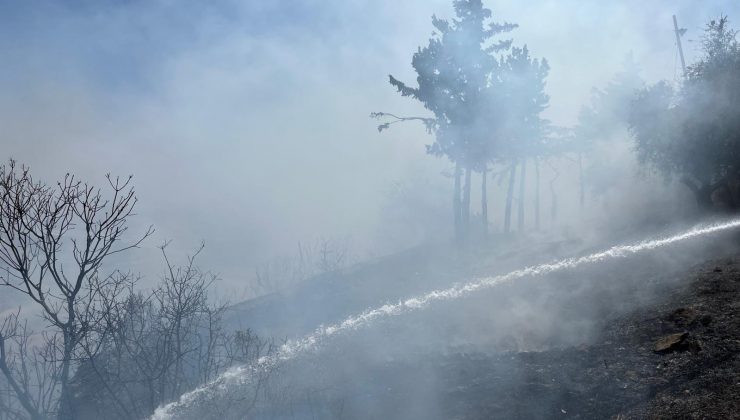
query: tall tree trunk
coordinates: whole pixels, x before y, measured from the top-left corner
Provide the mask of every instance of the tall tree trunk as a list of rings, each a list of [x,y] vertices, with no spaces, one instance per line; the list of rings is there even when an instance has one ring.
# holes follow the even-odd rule
[[[182,344],[182,324],[183,316],[179,309],[176,316],[177,318],[175,328],[175,348],[176,354],[174,376],[172,383],[172,395],[174,399],[180,394],[180,380],[182,372],[182,361],[183,357]]]
[[[504,226],[504,232],[509,234],[511,226],[511,213],[513,197],[513,192],[516,175],[516,161],[512,161],[510,169],[505,209]]]
[[[465,184],[463,194],[462,224],[463,233],[463,237],[467,239],[470,229],[469,230],[470,213],[471,190],[472,172],[468,166],[465,170]]]
[[[540,176],[539,159],[534,159],[535,167],[535,229],[539,231],[541,226],[540,221]]]
[[[555,188],[555,183],[559,176],[559,172],[557,171],[556,166],[550,166],[555,175],[550,179],[549,183],[549,187],[551,195],[551,206],[550,211],[551,223],[551,227],[554,227],[555,223],[557,219],[557,213],[558,207],[557,196]]]
[[[711,210],[713,206],[712,199],[712,190],[716,187],[708,184],[693,180],[685,175],[680,181],[686,185],[691,190],[695,197],[698,208],[704,211]]]
[[[454,229],[455,237],[459,242],[462,238],[461,221],[461,204],[460,200],[461,196],[461,177],[462,173],[460,163],[456,162],[455,166],[454,183],[453,203],[454,225]]]
[[[481,217],[483,226],[482,227],[483,234],[486,235],[488,234],[488,214],[487,191],[487,165],[484,165],[482,174],[481,187]]]
[[[72,404],[72,398],[69,387],[70,367],[74,344],[74,338],[71,325],[63,328],[62,367],[59,378],[60,393],[59,396],[59,407],[57,415],[57,420],[73,420],[74,416]],[[68,324],[72,325],[75,319],[71,318]],[[73,317],[73,313],[70,311],[70,317]]]
[[[579,195],[579,202],[580,208],[581,214],[584,210],[585,196],[585,183],[583,165],[583,154],[579,153],[578,157],[579,175],[579,188],[580,186]]]
[[[521,163],[519,185],[518,210],[518,229],[521,233],[524,229],[524,214],[525,210],[524,205],[525,201],[524,196],[525,192],[526,172],[526,159],[522,159]]]
[[[556,193],[552,184],[551,184],[550,188],[551,192],[551,206],[550,210],[551,224],[552,225],[554,226],[557,219],[557,212],[558,208],[557,197]]]

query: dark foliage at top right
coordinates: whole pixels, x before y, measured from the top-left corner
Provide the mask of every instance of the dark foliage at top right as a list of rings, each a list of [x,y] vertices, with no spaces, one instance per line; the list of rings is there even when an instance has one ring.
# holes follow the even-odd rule
[[[640,91],[634,103],[630,125],[636,141],[636,151],[641,162],[670,178],[678,179],[694,193],[699,206],[705,209],[719,209],[737,211],[740,207],[740,106],[740,47],[736,39],[736,31],[730,28],[726,16],[707,24],[702,42],[702,57],[687,69],[683,85],[677,91],[664,82],[659,83]]]

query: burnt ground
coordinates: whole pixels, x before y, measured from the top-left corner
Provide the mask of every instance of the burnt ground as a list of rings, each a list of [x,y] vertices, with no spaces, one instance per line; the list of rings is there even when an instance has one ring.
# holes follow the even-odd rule
[[[624,258],[617,258],[540,277],[527,278],[454,301],[442,302],[419,311],[377,322],[370,327],[336,337],[316,350],[287,363],[272,375],[264,399],[247,417],[258,419],[668,419],[680,418],[717,419],[740,418],[740,238],[729,233]],[[385,302],[379,291],[400,289],[397,294],[405,296],[434,287],[445,287],[444,279],[504,272],[534,258],[527,254],[515,262],[498,255],[466,273],[428,263],[408,264],[408,255],[389,267],[365,267],[336,287],[313,288],[314,293],[293,293],[283,299],[274,311],[288,306],[287,297],[302,303],[282,317],[312,325],[342,319],[344,312],[329,313],[337,307],[350,313]],[[240,319],[256,321],[250,314],[265,309],[270,299],[244,306]],[[245,418],[245,411],[235,408],[235,417],[214,416],[209,418]],[[563,254],[576,255],[593,251],[564,249]],[[559,254],[530,251],[541,259]],[[320,314],[305,310],[307,306],[325,308]],[[384,279],[397,266],[407,270]],[[289,331],[267,325],[265,331]],[[291,335],[302,333],[292,325]]]
[[[534,418],[611,419],[723,419],[740,418],[740,257],[705,263],[692,271],[693,281],[673,290],[668,297],[607,323],[598,338],[588,345],[529,352],[510,352],[496,355],[458,353],[429,359],[418,363],[436,366],[436,415],[440,418],[469,419],[529,419]],[[375,371],[378,376],[398,377],[397,371],[424,371],[424,366],[401,366],[390,364],[385,367],[387,375]],[[405,398],[402,394],[393,397],[401,407]],[[394,385],[408,390],[402,383],[388,384],[389,395]]]
[[[598,333],[586,343],[553,347],[531,351],[440,351],[389,361],[365,362],[354,371],[344,373],[344,381],[309,404],[311,414],[300,410],[285,418],[494,419],[740,419],[740,255],[700,264],[680,274],[687,279],[674,283],[636,309],[622,313],[600,325]]]

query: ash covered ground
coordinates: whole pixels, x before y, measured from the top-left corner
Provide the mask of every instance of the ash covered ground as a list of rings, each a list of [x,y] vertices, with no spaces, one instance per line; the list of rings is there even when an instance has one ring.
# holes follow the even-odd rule
[[[432,418],[478,419],[593,418],[727,419],[740,417],[740,265],[740,255],[698,265],[687,273],[687,282],[642,308],[607,322],[593,342],[538,351],[512,351],[500,353],[466,352],[431,355],[414,362],[394,362],[366,367],[365,374],[383,384],[366,391],[356,384],[348,385],[356,401],[372,414],[362,415],[360,410],[351,413],[350,418],[419,418],[415,412],[409,412],[408,398],[412,398],[420,383],[436,382],[433,398],[437,413],[424,412]],[[372,411],[372,407],[383,407],[382,413]]]
[[[249,410],[255,418],[449,419],[616,418],[737,418],[740,384],[740,256],[736,234],[727,233],[631,257],[618,259],[537,278],[528,278],[467,298],[438,305],[372,326],[324,343],[318,352],[303,356],[280,367],[261,392],[264,397]],[[372,269],[365,267],[365,276],[342,278],[340,292],[328,287],[308,301],[327,305],[367,280],[368,272],[381,273],[386,260]],[[490,271],[494,266],[515,265],[527,252],[502,254],[466,269],[470,274]],[[282,307],[297,294],[272,297]],[[325,313],[326,321],[343,314]],[[579,244],[559,244],[570,251]],[[229,419],[228,409],[218,414]],[[271,323],[261,334],[275,327]],[[257,306],[264,312],[266,303]]]

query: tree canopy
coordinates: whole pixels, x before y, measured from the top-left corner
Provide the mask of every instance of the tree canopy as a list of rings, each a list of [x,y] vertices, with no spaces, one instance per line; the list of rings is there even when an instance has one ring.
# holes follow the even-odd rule
[[[736,105],[740,100],[740,48],[736,39],[736,32],[730,28],[726,16],[712,21],[706,27],[702,45],[702,57],[688,69],[684,84],[677,91],[664,82],[651,86],[639,93],[631,119],[631,127],[636,140],[636,148],[639,160],[670,178],[677,177],[694,192],[699,203],[703,205],[720,204],[736,208],[740,205],[738,183],[740,171],[740,109]],[[717,195],[719,189],[723,189],[725,197],[720,200]]]
[[[393,123],[413,119],[422,120],[435,137],[433,143],[427,146],[427,153],[439,157],[446,157],[456,164],[454,196],[456,231],[460,232],[459,223],[466,225],[469,216],[470,194],[470,171],[483,173],[483,194],[485,194],[485,175],[489,164],[516,162],[534,154],[548,123],[540,118],[540,113],[547,107],[549,98],[544,92],[545,80],[550,69],[546,61],[531,57],[527,47],[512,47],[512,39],[502,39],[501,35],[511,31],[518,26],[512,23],[499,23],[492,21],[492,11],[483,6],[481,0],[454,0],[455,17],[449,20],[432,17],[435,30],[427,45],[419,48],[412,58],[412,65],[417,74],[416,86],[412,86],[390,75],[389,80],[402,96],[416,99],[434,115],[430,118],[403,118],[383,113],[373,113],[375,117],[391,116],[395,121],[378,126],[381,131]],[[461,174],[464,168],[465,176],[462,204],[460,204]],[[486,219],[484,202],[482,211],[485,224]]]
[[[488,9],[484,8],[480,0],[456,0],[453,5],[457,17],[450,20],[440,19],[433,15],[432,21],[435,31],[427,46],[419,49],[413,56],[412,65],[417,74],[417,87],[411,87],[390,75],[390,82],[402,95],[411,97],[419,101],[434,114],[436,140],[427,149],[428,153],[437,156],[445,156],[454,162],[460,162],[466,166],[480,164],[490,153],[490,134],[491,120],[496,118],[502,92],[498,88],[502,82],[498,72],[502,65],[494,54],[509,50],[512,40],[493,40],[499,35],[513,30],[518,25],[507,23],[501,24],[489,21],[493,13]]]

